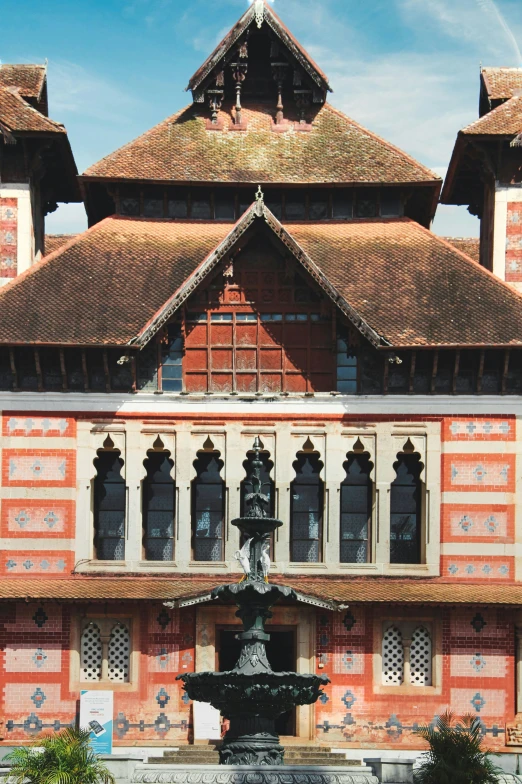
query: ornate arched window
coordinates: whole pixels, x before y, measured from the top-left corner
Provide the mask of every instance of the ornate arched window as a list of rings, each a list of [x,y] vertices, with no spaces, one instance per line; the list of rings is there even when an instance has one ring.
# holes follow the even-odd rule
[[[123,461],[118,450],[98,450],[98,456],[94,462],[97,472],[94,481],[94,524],[95,534],[94,541],[97,560],[125,560],[125,554],[126,480],[121,476]]]
[[[346,473],[340,489],[340,563],[364,563],[371,560],[371,522],[373,499],[373,483],[369,475],[373,466],[368,453],[350,452],[343,466]]]
[[[432,686],[432,642],[429,630],[423,624],[414,630],[412,637],[410,651],[410,683],[414,686]]]
[[[161,561],[172,561],[174,556],[175,491],[175,483],[171,476],[173,461],[169,459],[170,453],[166,451],[150,451],[144,463],[147,473],[143,485],[142,501],[143,505],[143,523],[144,535],[143,540],[146,560]]]
[[[404,651],[401,631],[395,626],[390,626],[383,635],[382,646],[382,681],[383,685],[393,686],[402,685],[404,678]]]
[[[323,514],[324,506],[324,483],[320,476],[320,472],[323,466],[318,453],[313,451],[304,451],[297,454],[297,458],[293,465],[295,472],[295,478],[291,485],[291,554],[290,561],[295,562],[320,562],[322,557]]]
[[[200,451],[194,464],[196,471],[196,477],[192,483],[192,526],[193,558],[197,561],[222,561],[224,556],[225,483],[220,474],[224,464],[220,457],[220,453],[216,451]]]
[[[412,452],[402,452],[397,455],[397,461],[394,465],[396,476],[391,485],[390,492],[390,563],[416,564],[421,562],[422,504],[423,484],[420,477],[423,467],[419,454]]]

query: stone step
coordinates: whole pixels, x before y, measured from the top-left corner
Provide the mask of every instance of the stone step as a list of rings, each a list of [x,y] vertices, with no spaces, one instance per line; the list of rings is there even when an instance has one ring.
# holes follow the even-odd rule
[[[219,757],[216,755],[215,757],[209,758],[205,756],[201,756],[192,755],[189,759],[185,758],[149,757],[148,760],[148,764],[159,765],[215,765],[219,764]]]
[[[314,767],[359,767],[362,763],[359,761],[349,760],[342,758],[338,760],[334,760],[321,758],[302,760],[297,759],[284,761],[287,766],[297,766],[301,767],[305,766]]]
[[[333,759],[343,758],[343,755],[332,752],[319,750],[310,750],[297,752],[287,746],[285,749],[285,758],[293,758],[297,757],[302,758],[318,757],[325,758],[335,758]]]

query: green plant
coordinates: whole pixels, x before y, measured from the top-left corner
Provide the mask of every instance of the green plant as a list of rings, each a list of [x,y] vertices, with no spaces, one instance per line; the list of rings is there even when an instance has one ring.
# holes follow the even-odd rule
[[[83,730],[68,728],[56,734],[39,738],[30,746],[17,747],[4,759],[12,765],[9,781],[15,784],[73,784],[115,784],[114,777],[93,751],[90,744],[90,732]]]
[[[498,784],[497,776],[503,772],[492,762],[492,752],[483,749],[480,719],[469,713],[456,722],[452,711],[447,711],[436,719],[435,726],[422,726],[415,733],[429,744],[429,749],[424,756],[419,767],[414,774],[415,784]]]

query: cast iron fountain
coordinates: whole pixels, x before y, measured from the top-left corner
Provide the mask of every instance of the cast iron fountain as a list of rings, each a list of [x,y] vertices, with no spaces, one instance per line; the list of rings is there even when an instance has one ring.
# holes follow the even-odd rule
[[[256,437],[254,444],[254,456],[250,464],[252,492],[246,496],[245,503],[247,510],[245,516],[232,521],[245,537],[245,542],[237,556],[245,574],[240,583],[217,586],[212,593],[212,598],[235,602],[239,608],[236,614],[243,622],[243,632],[238,635],[241,645],[239,660],[230,672],[200,672],[177,675],[189,697],[193,700],[210,703],[231,723],[219,751],[221,765],[283,765],[284,750],[280,743],[274,724],[278,716],[296,706],[315,703],[322,693],[321,686],[329,682],[328,676],[273,671],[267,658],[265,646],[270,637],[264,630],[264,624],[272,615],[271,608],[279,599],[296,600],[296,594],[290,587],[268,583],[270,536],[283,522],[268,516],[269,498],[262,492],[261,471],[263,464],[260,458],[261,441]]]

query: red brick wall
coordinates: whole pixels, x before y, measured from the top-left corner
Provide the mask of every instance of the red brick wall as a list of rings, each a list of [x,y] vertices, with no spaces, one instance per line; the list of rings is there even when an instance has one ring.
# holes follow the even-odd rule
[[[443,503],[441,509],[441,542],[466,544],[467,555],[443,555],[441,559],[441,575],[446,579],[458,581],[462,580],[506,582],[515,580],[513,556],[488,556],[474,554],[474,544],[487,542],[493,544],[512,544],[514,540],[516,457],[510,450],[516,438],[516,417],[447,417],[443,421],[442,431],[443,445],[441,487],[442,492],[462,495],[462,502]],[[461,444],[476,444],[471,451],[448,451],[449,446],[456,443]],[[484,443],[493,443],[492,451],[484,452]],[[470,492],[475,495],[473,503],[469,503]]]
[[[373,661],[374,649],[378,646],[376,629],[382,628],[377,607],[353,607],[338,614],[319,611],[317,618],[317,672],[327,674],[331,680],[316,708],[316,732],[318,741],[332,744],[343,742],[358,746],[396,747],[419,748],[419,742],[412,733],[416,725],[430,722],[449,706],[458,714],[474,713],[481,719],[488,746],[499,749],[504,746],[505,723],[514,717],[514,647],[513,628],[508,610],[478,610],[474,608],[435,608],[434,619],[441,618],[442,639],[439,644],[441,658],[440,679],[435,667],[435,684],[432,694],[412,686],[406,693],[400,686],[381,694],[379,673],[374,674]],[[414,608],[393,608],[392,613],[399,617],[409,616],[413,621],[416,616]],[[426,608],[419,608],[417,617],[424,617]]]
[[[0,667],[2,687],[0,702],[0,714],[4,719],[4,745],[27,739],[43,731],[57,730],[71,723],[76,716],[80,690],[70,691],[71,659],[70,649],[71,631],[84,612],[97,613],[96,606],[76,607],[32,603],[4,606],[0,624]],[[114,690],[115,743],[121,745],[133,744],[137,741],[186,741],[190,730],[191,710],[175,677],[180,672],[189,672],[194,670],[194,612],[190,609],[177,612],[152,603],[140,609],[137,627],[133,629],[133,648],[139,651],[135,686],[129,691],[115,684],[108,687]],[[134,611],[130,605],[119,605],[113,610],[120,614]],[[100,616],[106,611],[110,615],[111,608],[104,605],[99,608]]]

